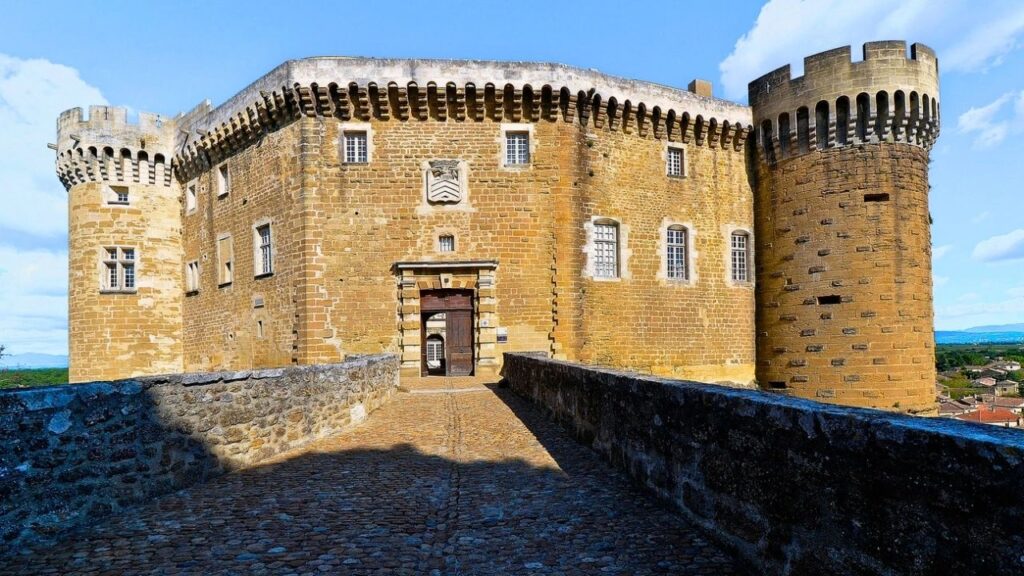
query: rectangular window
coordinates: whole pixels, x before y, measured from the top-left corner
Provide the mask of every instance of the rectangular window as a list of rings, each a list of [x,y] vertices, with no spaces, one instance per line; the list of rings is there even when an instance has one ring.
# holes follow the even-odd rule
[[[194,293],[199,291],[200,285],[200,280],[199,261],[192,261],[186,264],[186,293]]]
[[[733,233],[731,236],[731,265],[732,272],[731,277],[734,282],[749,282],[748,258],[749,256],[748,247],[748,235],[745,233]]]
[[[454,236],[450,235],[441,235],[439,238],[439,252],[455,252],[455,240]]]
[[[256,235],[255,236],[257,248],[255,256],[256,266],[256,277],[273,273],[271,228],[270,224],[263,224],[255,228]]]
[[[618,226],[614,224],[595,224],[594,229],[595,248],[594,273],[595,277],[604,278],[618,278]]]
[[[218,197],[226,196],[230,190],[230,177],[227,163],[222,165],[217,169],[218,193]]]
[[[345,163],[368,163],[368,147],[367,132],[363,131],[346,131],[344,134],[344,153]]]
[[[680,226],[674,226],[667,229],[666,247],[667,275],[669,279],[680,280],[688,280],[687,252],[687,230]]]
[[[109,204],[116,204],[125,205],[129,204],[129,189],[125,186],[110,186],[110,191]]]
[[[505,137],[506,139],[506,156],[505,161],[506,165],[524,165],[529,164],[530,159],[529,150],[529,132],[507,132]]]
[[[185,198],[186,206],[186,212],[191,212],[197,209],[197,192],[196,185],[197,184],[193,183],[188,185]]]
[[[102,253],[103,262],[101,280],[101,290],[105,292],[134,292],[136,288],[136,274],[135,265],[137,261],[135,248],[123,247],[105,247]]]
[[[217,243],[218,271],[218,285],[223,286],[233,283],[233,243],[230,235],[226,235],[219,238]]]
[[[674,177],[681,177],[684,175],[683,164],[683,150],[679,148],[673,148],[669,147],[667,151],[667,175]]]

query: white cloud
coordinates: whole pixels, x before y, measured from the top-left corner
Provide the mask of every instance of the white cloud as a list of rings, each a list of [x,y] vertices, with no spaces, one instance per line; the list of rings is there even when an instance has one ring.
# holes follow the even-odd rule
[[[52,237],[65,235],[67,228],[67,204],[66,193],[56,177],[54,167],[55,153],[46,147],[47,143],[55,141],[56,120],[60,112],[71,107],[107,103],[100,91],[84,82],[75,69],[39,59],[25,60],[0,54],[0,124],[3,128],[0,134],[0,193],[4,198],[4,209],[0,211],[0,228],[34,236]]]
[[[855,58],[859,58],[859,47],[863,42],[896,38],[923,42],[939,50],[943,71],[975,72],[998,66],[1007,54],[1018,47],[1018,38],[1024,31],[1024,6],[1012,0],[993,0],[983,8],[969,0],[910,0],[899,2],[884,0],[771,0],[763,6],[753,27],[738,39],[731,54],[720,63],[721,79],[727,98],[744,99],[749,81],[788,63],[793,65],[793,77],[802,74],[802,61],[805,56],[840,46],[852,45]]]
[[[976,260],[988,262],[1006,260],[1024,259],[1024,229],[1016,229],[1006,234],[994,236],[978,243],[973,250],[972,257]]]
[[[8,353],[31,352],[61,354],[67,351],[67,253],[41,250],[21,250],[0,244],[0,302],[4,303],[0,315],[0,344],[6,345]]]
[[[974,147],[981,149],[989,148],[1001,142],[1011,131],[1018,132],[1024,129],[1024,91],[1017,93],[1005,93],[987,105],[979,107],[973,107],[961,114],[958,120],[958,130],[962,133],[975,135]],[[1007,106],[1011,99],[1015,101],[1012,107]]]
[[[100,91],[84,82],[75,69],[39,59],[22,59],[0,54],[0,199],[4,208],[0,212],[0,341],[11,352],[67,353],[67,253],[43,248],[64,245],[67,231],[67,196],[54,171],[55,153],[45,145],[55,140],[56,120],[60,112],[70,107],[107,103]]]
[[[932,255],[933,261],[937,261],[941,259],[953,249],[953,245],[948,244],[939,246],[933,248]]]

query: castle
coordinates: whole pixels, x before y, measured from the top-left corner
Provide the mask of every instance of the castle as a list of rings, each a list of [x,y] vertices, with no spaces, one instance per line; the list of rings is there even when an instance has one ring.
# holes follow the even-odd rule
[[[687,91],[555,64],[316,57],[286,62],[215,109],[207,102],[175,118],[141,113],[137,124],[128,124],[126,110],[99,106],[65,111],[58,120],[57,173],[70,195],[70,378],[74,382],[153,374],[335,362],[352,353],[398,352],[404,375],[495,375],[505,351],[538,351],[560,358],[697,380],[751,386],[842,404],[924,413],[934,409],[934,369],[927,158],[939,128],[938,61],[930,48],[898,42],[866,43],[862,61],[852,62],[849,46],[809,57],[798,79],[785,66],[750,83],[749,106],[712,97],[710,84],[696,79]]]

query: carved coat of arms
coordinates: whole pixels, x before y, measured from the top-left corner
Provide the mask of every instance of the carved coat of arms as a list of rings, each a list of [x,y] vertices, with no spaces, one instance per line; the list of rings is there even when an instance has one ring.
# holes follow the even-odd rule
[[[427,173],[427,201],[434,203],[454,204],[461,201],[463,196],[461,183],[460,164],[459,160],[435,160],[429,162],[429,167]]]

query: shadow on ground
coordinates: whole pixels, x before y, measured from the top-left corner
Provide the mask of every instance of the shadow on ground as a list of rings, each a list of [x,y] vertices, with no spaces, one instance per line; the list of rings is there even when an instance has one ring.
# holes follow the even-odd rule
[[[0,560],[0,574],[575,574],[733,574],[730,560],[698,534],[696,530],[653,500],[546,419],[531,405],[501,388],[457,393],[401,394],[353,432],[314,444],[302,452],[169,495],[68,535],[60,544]]]

